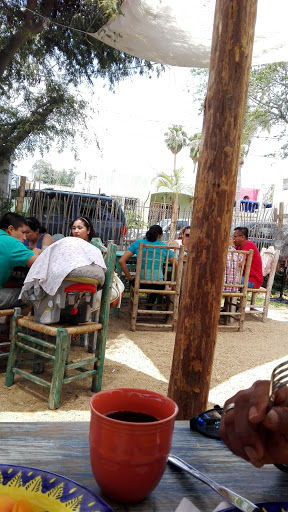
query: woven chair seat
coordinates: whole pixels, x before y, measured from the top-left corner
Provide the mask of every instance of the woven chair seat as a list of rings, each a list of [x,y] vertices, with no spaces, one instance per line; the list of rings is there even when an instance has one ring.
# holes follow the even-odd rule
[[[50,325],[43,324],[36,322],[32,316],[26,316],[18,319],[18,325],[45,334],[52,336],[56,336],[58,329],[66,329],[68,335],[76,334],[80,334],[92,332],[102,329],[102,324],[97,322],[88,322],[81,324],[73,325],[66,323],[48,324]]]

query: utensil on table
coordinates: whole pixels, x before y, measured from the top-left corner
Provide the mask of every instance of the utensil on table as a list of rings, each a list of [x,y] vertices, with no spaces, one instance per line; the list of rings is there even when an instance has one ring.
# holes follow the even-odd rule
[[[288,385],[288,361],[284,361],[286,362],[281,363],[274,368],[272,372],[270,383],[269,396],[270,403],[269,405],[269,409],[273,408],[275,398],[275,394],[278,389],[283,386]]]
[[[180,458],[172,454],[168,455],[168,462],[173,464],[182,469],[209,486],[228,501],[238,508],[244,512],[261,512],[261,509],[247,499],[237,494],[231,490],[221,485],[214,481],[206,475],[202,473],[192,466]]]
[[[270,411],[274,405],[275,395],[277,390],[282,387],[288,384],[288,361],[284,361],[286,362],[281,363],[274,368],[271,375],[269,393],[269,400],[268,411]],[[288,464],[275,464],[276,467],[282,471],[288,472]]]

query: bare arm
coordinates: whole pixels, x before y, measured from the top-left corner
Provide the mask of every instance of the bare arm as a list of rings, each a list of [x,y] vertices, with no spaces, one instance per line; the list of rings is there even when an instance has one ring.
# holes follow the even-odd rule
[[[175,264],[175,268],[177,271],[178,265],[178,260],[176,258],[172,257],[170,258],[168,259],[170,260],[168,260],[171,265],[173,265],[173,263]]]
[[[42,248],[41,246],[42,250],[44,246],[50,246],[53,242],[52,236],[46,233],[43,238],[42,243]]]
[[[31,267],[34,262],[38,257],[39,254],[34,254],[26,263],[26,265],[28,268],[32,268]],[[41,251],[39,248],[38,250],[41,252]]]
[[[134,279],[134,276],[131,275],[128,268],[126,263],[133,255],[132,251],[126,250],[122,257],[120,258],[119,263],[124,274],[128,279],[130,281]]]

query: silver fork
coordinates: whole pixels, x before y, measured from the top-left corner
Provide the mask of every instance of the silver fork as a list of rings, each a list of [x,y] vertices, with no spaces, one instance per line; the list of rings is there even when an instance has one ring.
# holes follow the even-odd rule
[[[288,385],[288,361],[284,361],[286,362],[281,363],[274,368],[272,372],[270,383],[269,396],[269,409],[273,408],[275,397],[276,391],[280,388],[286,385]]]

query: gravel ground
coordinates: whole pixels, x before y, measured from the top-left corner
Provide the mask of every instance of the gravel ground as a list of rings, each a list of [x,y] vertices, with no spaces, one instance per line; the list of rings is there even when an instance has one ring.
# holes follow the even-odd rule
[[[244,332],[218,332],[208,406],[218,403],[223,406],[224,401],[236,391],[248,387],[255,380],[261,378],[269,378],[273,367],[281,361],[287,359],[288,347],[287,327],[288,323],[288,308],[270,308],[267,324],[256,318],[245,321]],[[173,352],[175,334],[170,332],[130,331],[127,311],[125,307],[121,307],[119,319],[110,318],[102,389],[121,387],[139,387],[153,390],[166,395],[167,391]],[[92,393],[89,389],[90,383],[88,379],[65,386],[62,393],[60,408],[56,411],[47,410],[48,391],[16,376],[14,385],[8,389],[5,385],[5,374],[2,368],[0,375],[1,392],[0,397],[0,421],[85,421],[90,419],[89,402]],[[83,358],[83,348],[72,347],[74,360],[80,354]]]

